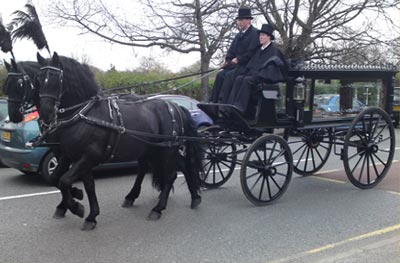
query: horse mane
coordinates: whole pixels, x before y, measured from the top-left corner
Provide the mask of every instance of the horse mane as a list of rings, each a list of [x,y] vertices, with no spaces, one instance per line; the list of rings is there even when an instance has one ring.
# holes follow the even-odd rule
[[[77,97],[81,100],[86,100],[98,94],[100,88],[96,82],[93,73],[87,64],[82,64],[77,61],[73,59],[68,57],[60,56],[60,62],[62,66],[63,74],[63,87],[71,96],[72,100],[76,101]]]
[[[32,80],[34,79],[36,75],[40,70],[41,65],[37,62],[31,61],[23,61],[17,63],[19,73],[20,72],[25,72],[31,79]],[[23,71],[21,70],[22,68],[23,70]]]

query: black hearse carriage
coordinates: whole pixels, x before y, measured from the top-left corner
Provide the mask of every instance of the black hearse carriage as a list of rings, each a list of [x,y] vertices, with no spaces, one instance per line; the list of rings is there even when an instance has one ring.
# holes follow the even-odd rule
[[[265,205],[279,198],[286,190],[291,178],[293,171],[301,175],[312,175],[322,168],[331,154],[337,155],[343,162],[346,175],[354,186],[364,189],[374,187],[385,177],[392,163],[395,145],[395,134],[391,117],[392,111],[394,81],[397,68],[390,66],[333,65],[335,66],[315,65],[290,71],[287,82],[272,84],[262,83],[258,85],[249,107],[243,115],[233,105],[205,103],[197,105],[213,119],[216,125],[201,131],[203,137],[209,138],[204,157],[205,174],[203,179],[204,187],[213,188],[221,186],[230,178],[237,164],[241,165],[240,178],[243,191],[247,198],[256,205]]]

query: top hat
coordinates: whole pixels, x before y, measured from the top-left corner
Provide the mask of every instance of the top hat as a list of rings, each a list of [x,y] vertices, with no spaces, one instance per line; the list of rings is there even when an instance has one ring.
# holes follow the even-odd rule
[[[247,7],[240,7],[238,11],[238,17],[237,15],[236,19],[253,19],[252,15],[251,14],[251,9]]]
[[[270,36],[272,41],[273,40],[275,39],[275,38],[273,34],[274,29],[271,25],[267,24],[263,24],[260,30],[259,29],[259,33],[264,33]]]

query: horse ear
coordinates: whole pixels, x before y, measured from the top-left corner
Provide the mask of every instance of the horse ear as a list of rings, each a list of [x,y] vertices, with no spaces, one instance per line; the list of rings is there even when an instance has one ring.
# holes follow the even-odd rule
[[[11,70],[11,65],[5,60],[3,60],[6,68],[8,72]]]
[[[53,55],[52,59],[53,65],[60,65],[60,60],[57,52],[54,52]]]
[[[38,63],[42,66],[45,66],[46,64],[46,59],[41,56],[39,52],[37,52],[37,59]]]
[[[18,69],[18,67],[15,60],[13,59],[11,59],[11,65],[16,69]]]

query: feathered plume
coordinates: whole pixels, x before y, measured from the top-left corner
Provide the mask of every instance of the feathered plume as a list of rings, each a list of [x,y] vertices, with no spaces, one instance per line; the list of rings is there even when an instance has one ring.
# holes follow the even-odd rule
[[[22,11],[18,10],[13,13],[16,17],[12,20],[12,25],[17,27],[12,33],[12,39],[14,40],[19,38],[21,39],[25,38],[33,40],[35,44],[40,50],[46,48],[50,55],[50,51],[48,46],[47,41],[43,32],[41,24],[35,8],[32,4],[27,4],[25,5],[27,12]]]
[[[3,24],[1,17],[0,18],[0,46],[2,51],[6,53],[9,52],[10,52],[15,61],[14,55],[12,51],[12,43],[10,33],[5,27]]]

